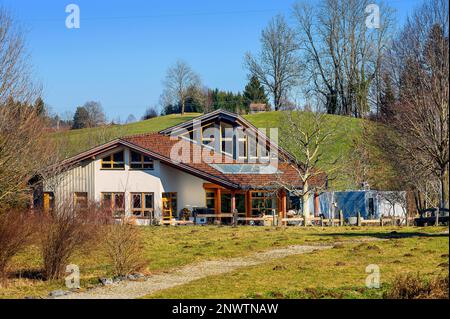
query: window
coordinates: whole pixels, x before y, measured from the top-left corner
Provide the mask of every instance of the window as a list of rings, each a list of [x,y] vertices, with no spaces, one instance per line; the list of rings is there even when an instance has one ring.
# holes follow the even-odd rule
[[[232,197],[231,193],[221,193],[221,212],[224,213],[232,213],[231,208],[231,203]]]
[[[230,124],[222,123],[221,124],[221,151],[226,154],[232,156],[233,156],[233,128]]]
[[[85,192],[75,192],[74,195],[74,207],[77,211],[78,210],[86,209],[88,205],[87,193]]]
[[[251,136],[248,139],[248,152],[249,158],[257,158],[258,154],[257,153],[257,141],[255,137]]]
[[[153,170],[153,160],[149,157],[145,155],[132,151],[131,150],[131,155],[130,168],[135,169],[144,169]]]
[[[273,197],[273,194],[269,192],[262,191],[260,192],[251,192],[251,215],[254,217],[261,215],[271,215],[272,213],[272,209],[276,208],[276,199],[274,195]]]
[[[202,127],[202,144],[206,146],[208,146],[214,148],[214,144],[215,140],[216,128],[212,125],[215,123],[212,123]]]
[[[131,211],[133,215],[139,218],[153,218],[154,208],[154,197],[153,193],[131,193]]]
[[[207,190],[205,191],[206,199],[206,206],[208,209],[208,211],[212,211],[214,214],[215,210],[216,199],[215,196],[215,191],[213,190]]]
[[[104,169],[124,169],[124,151],[120,151],[120,152],[115,153],[105,157],[101,159],[101,168]]]
[[[246,159],[247,157],[247,136],[242,132],[241,131],[238,135],[238,158],[241,159]]]
[[[114,193],[110,192],[112,193],[102,193],[101,203],[103,208],[112,210],[111,211],[113,216],[114,217],[118,218],[124,216],[125,212],[125,208],[124,193],[122,192],[118,193]]]

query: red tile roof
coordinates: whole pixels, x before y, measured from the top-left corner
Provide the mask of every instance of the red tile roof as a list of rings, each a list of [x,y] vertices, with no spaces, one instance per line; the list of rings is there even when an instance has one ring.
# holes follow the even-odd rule
[[[172,137],[156,133],[152,133],[126,137],[119,139],[159,155],[158,158],[164,162],[176,167],[191,169],[195,172],[201,172],[215,179],[223,181],[226,184],[235,184],[236,188],[247,189],[257,189],[278,187],[276,185],[288,185],[297,187],[301,187],[302,183],[296,170],[291,164],[284,162],[278,162],[278,171],[281,173],[271,174],[226,174],[210,166],[202,157],[208,152],[210,160],[214,159],[214,163],[223,163],[232,164],[237,162],[230,157],[218,153],[211,150],[206,147],[180,138]],[[324,176],[321,176],[314,182],[319,183],[324,183]],[[177,156],[179,160],[174,160]]]

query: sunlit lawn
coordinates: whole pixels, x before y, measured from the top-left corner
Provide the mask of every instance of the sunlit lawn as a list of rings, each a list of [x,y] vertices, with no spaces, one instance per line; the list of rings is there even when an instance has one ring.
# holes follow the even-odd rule
[[[359,244],[348,244],[338,248],[288,257],[257,266],[242,268],[227,274],[209,277],[147,296],[147,298],[217,298],[221,299],[232,298],[381,298],[383,293],[397,275],[412,272],[422,274],[424,278],[441,273],[448,273],[448,256],[449,246],[448,235],[437,237],[419,237],[399,239],[393,239],[383,242],[375,242]],[[381,285],[380,289],[369,289],[364,285],[367,276],[366,267],[371,264],[378,266],[380,271]]]
[[[439,232],[446,228],[430,228],[351,227],[308,228],[298,227],[238,227],[203,226],[161,227],[142,227],[145,246],[144,256],[147,261],[146,273],[153,273],[173,270],[174,268],[204,260],[219,259],[245,255],[295,244],[310,244],[343,241],[372,236],[383,238],[389,236],[394,229],[401,234],[414,234],[418,232]],[[399,248],[394,257],[402,263],[392,266],[399,267],[408,264],[412,268],[421,269],[425,266],[431,268],[436,257],[448,252],[448,237],[438,237],[431,239],[427,237],[413,237],[408,239],[396,240],[391,242],[406,245],[406,248]],[[111,268],[100,247],[90,247],[76,253],[70,261],[80,267],[82,288],[97,283],[98,277],[111,275]],[[64,280],[47,282],[37,279],[18,278],[9,280],[8,286],[0,288],[0,298],[22,298],[26,296],[45,296],[53,289],[64,288]],[[314,254],[287,258],[287,267],[295,267],[295,260],[310,261],[310,266],[300,265],[310,268],[322,271],[323,266],[342,271],[353,268],[350,262],[341,268],[333,266],[332,258],[337,258],[345,253],[351,258],[360,257],[359,261],[370,261],[365,257],[373,255],[373,251],[363,250],[357,254],[347,252],[346,248]],[[14,259],[12,270],[17,276],[28,277],[30,272],[40,273],[41,261],[39,250],[35,246],[31,246]],[[221,292],[229,297],[243,297],[260,291],[249,291],[245,286],[246,278],[250,278],[248,282],[255,282],[251,277],[233,275],[244,288],[233,293],[226,291],[226,284]],[[279,273],[268,272],[267,285],[273,284],[272,288],[261,288],[261,293],[268,293],[277,287],[283,287],[282,281],[269,279]],[[283,274],[286,282],[297,282],[304,272],[291,275]],[[207,290],[203,296],[193,288],[191,296],[179,294],[184,297],[211,297]],[[416,246],[423,250],[413,253],[413,257],[402,257],[401,252],[406,253]],[[269,270],[282,261],[278,261],[264,266]],[[421,253],[428,250],[435,250],[435,256]],[[384,257],[384,253],[375,255],[382,261]],[[376,245],[381,246],[390,244],[377,242]],[[356,277],[360,270],[353,270]],[[344,277],[337,276],[337,283]],[[260,272],[256,271],[251,276],[255,276]],[[432,245],[427,248],[420,245]],[[168,293],[168,297],[177,295]]]

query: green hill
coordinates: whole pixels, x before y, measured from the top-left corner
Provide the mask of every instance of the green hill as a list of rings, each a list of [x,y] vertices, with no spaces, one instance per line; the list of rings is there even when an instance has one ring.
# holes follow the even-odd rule
[[[64,156],[70,156],[118,137],[122,136],[152,132],[156,132],[168,127],[175,125],[194,118],[201,114],[195,113],[188,113],[183,116],[176,114],[168,115],[124,125],[114,125],[103,127],[88,129],[73,130],[62,132],[52,133],[52,137],[59,141],[63,147],[64,151]],[[324,146],[324,156],[322,159],[322,168],[326,171],[336,171],[336,179],[330,182],[334,189],[348,189],[357,187],[351,172],[355,165],[353,162],[354,157],[354,141],[360,139],[363,131],[362,126],[363,120],[347,117],[331,115],[326,115],[326,125],[329,125],[335,129],[336,137],[333,143]],[[279,128],[282,114],[276,111],[245,115],[243,116],[258,128]],[[308,121],[309,113],[301,113],[302,120]],[[338,163],[331,164],[337,157],[339,159]]]

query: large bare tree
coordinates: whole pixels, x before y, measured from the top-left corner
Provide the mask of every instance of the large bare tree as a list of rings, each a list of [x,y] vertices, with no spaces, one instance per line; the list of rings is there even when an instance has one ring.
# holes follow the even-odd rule
[[[272,19],[268,25],[262,32],[260,41],[261,43],[261,51],[257,56],[247,53],[245,57],[245,64],[251,75],[256,77],[262,83],[266,89],[272,96],[275,110],[281,109],[283,101],[287,99],[289,92],[298,82],[301,70],[301,67],[296,55],[298,48],[294,32],[289,26],[282,15],[278,15]]]
[[[398,159],[408,171],[424,184],[433,184],[433,179],[439,181],[440,186],[439,195],[439,205],[443,207],[448,205],[446,201],[449,160],[449,29],[448,0],[428,0],[408,19],[404,28],[394,43],[391,58],[392,78],[396,80],[398,100],[394,109],[394,117],[390,123],[392,128],[396,133],[391,140],[391,150],[395,150]],[[413,184],[417,189],[422,186]]]
[[[189,91],[195,88],[199,88],[201,85],[200,77],[192,69],[187,63],[179,59],[174,65],[168,68],[165,79],[163,83],[165,87],[162,98],[164,104],[178,105],[176,104],[181,103],[181,115],[184,115],[185,109],[186,101],[189,96]]]
[[[45,136],[45,122],[41,115],[42,110],[33,106],[34,101],[40,94],[31,80],[31,66],[28,62],[29,58],[26,52],[23,34],[8,11],[0,6],[0,209],[23,203],[23,199],[29,189],[28,180],[40,171],[47,164],[57,158],[52,141]]]
[[[39,95],[39,91],[31,80],[31,75],[32,71],[30,65],[27,61],[29,57],[26,51],[23,33],[18,25],[9,11],[0,5],[0,105],[4,105],[9,100],[32,103]]]
[[[336,126],[329,121],[327,121],[326,114],[318,112],[302,112],[298,111],[284,111],[280,123],[280,145],[284,148],[289,151],[293,158],[286,158],[297,173],[299,179],[303,185],[302,189],[298,189],[286,183],[281,175],[277,180],[280,185],[294,194],[301,197],[303,201],[303,215],[307,224],[311,216],[311,209],[308,204],[312,194],[324,191],[328,184],[325,174],[327,174],[328,179],[333,179],[333,175],[339,166],[337,165],[339,158],[329,158],[324,152],[328,145],[335,142],[337,136],[336,131]],[[325,172],[323,168],[327,166],[331,168]]]
[[[323,0],[313,5],[302,2],[294,4],[293,13],[296,23],[296,31],[301,54],[301,60],[305,68],[302,74],[305,85],[305,93],[309,96],[314,97],[324,105],[328,113],[350,115],[361,117],[368,113],[370,106],[370,88],[374,85],[386,47],[390,30],[392,26],[391,11],[388,7],[380,7],[380,20],[378,25],[368,25],[366,11],[370,2],[366,0]]]

